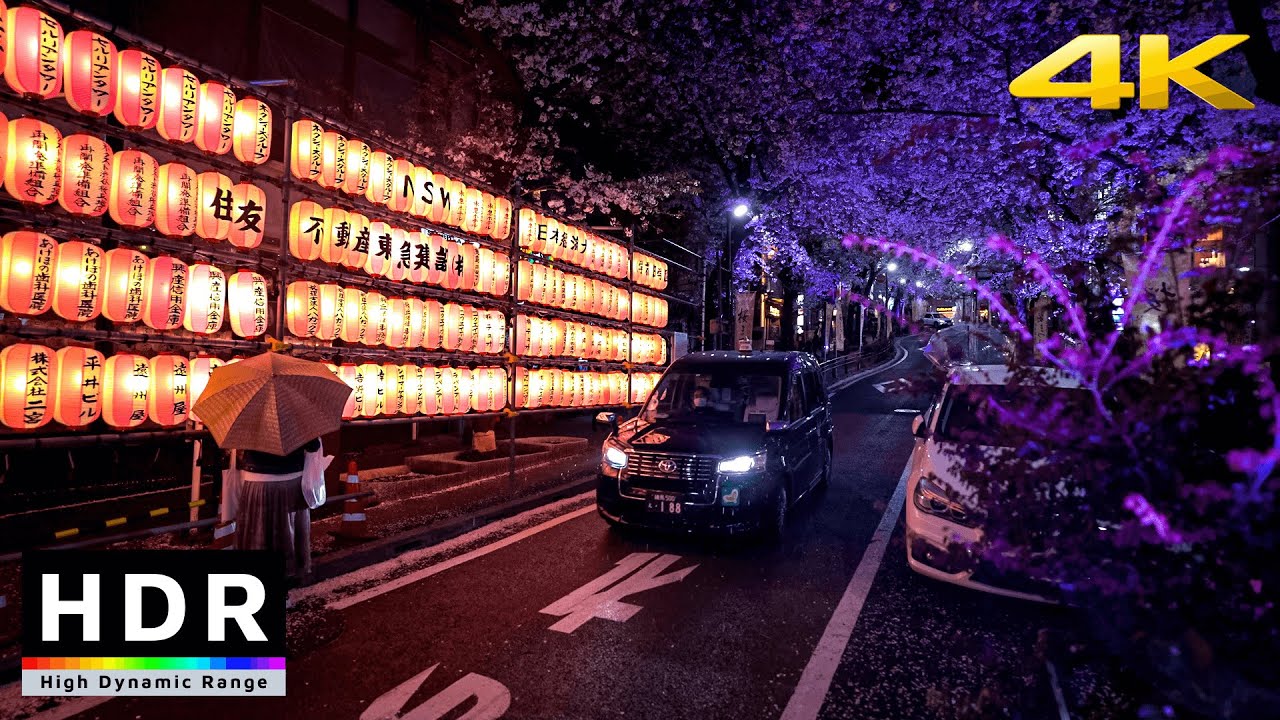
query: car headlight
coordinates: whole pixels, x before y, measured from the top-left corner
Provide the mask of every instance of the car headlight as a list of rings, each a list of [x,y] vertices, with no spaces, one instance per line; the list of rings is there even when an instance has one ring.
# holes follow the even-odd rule
[[[963,505],[947,497],[945,490],[940,486],[922,475],[914,491],[913,501],[916,507],[922,512],[942,518],[966,527],[976,527],[978,523],[975,514],[966,509]]]
[[[603,456],[603,462],[609,466],[616,469],[622,469],[626,467],[628,462],[628,456],[624,450],[608,441],[604,443]]]
[[[741,474],[764,468],[765,464],[765,455],[762,453],[754,455],[746,455],[720,460],[717,466],[717,472],[727,474]]]

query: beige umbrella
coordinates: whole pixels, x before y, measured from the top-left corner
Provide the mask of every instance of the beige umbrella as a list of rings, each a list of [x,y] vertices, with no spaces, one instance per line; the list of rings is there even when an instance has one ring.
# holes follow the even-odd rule
[[[340,428],[342,411],[353,390],[322,364],[269,352],[235,363],[214,368],[203,392],[193,408],[221,448],[254,450],[286,456],[313,439]]]

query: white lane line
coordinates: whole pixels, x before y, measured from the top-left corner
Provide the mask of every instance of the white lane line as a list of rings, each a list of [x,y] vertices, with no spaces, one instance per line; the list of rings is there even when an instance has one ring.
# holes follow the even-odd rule
[[[1050,660],[1046,660],[1046,667],[1049,676],[1051,687],[1057,706],[1059,720],[1071,720],[1064,694],[1061,687],[1055,665]]]
[[[898,358],[890,364],[880,367],[873,368],[861,372],[851,377],[842,379],[828,387],[828,395],[832,395],[864,379],[889,370],[899,365],[909,357],[910,351],[898,344],[897,351],[902,351],[902,356]]]
[[[794,692],[782,714],[781,720],[812,720],[817,718],[882,561],[891,536],[904,505],[907,476],[911,465],[908,461],[885,511],[849,583],[805,668]]]
[[[568,512],[537,525],[471,551],[436,564],[425,567],[414,572],[347,597],[336,600],[328,605],[331,609],[342,610],[392,591],[420,581],[469,561],[486,555],[573,519],[596,511],[595,503],[590,505]]]

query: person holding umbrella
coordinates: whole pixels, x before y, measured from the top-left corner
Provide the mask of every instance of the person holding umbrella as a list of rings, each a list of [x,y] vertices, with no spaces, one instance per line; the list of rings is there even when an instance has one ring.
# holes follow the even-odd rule
[[[236,521],[236,548],[270,550],[284,556],[286,574],[298,582],[310,574],[310,511],[324,502],[324,471],[333,457],[324,455],[319,437],[340,428],[342,411],[352,389],[322,364],[270,352],[213,369],[206,388],[193,408],[220,448],[231,451],[230,469],[223,476],[222,521]]]

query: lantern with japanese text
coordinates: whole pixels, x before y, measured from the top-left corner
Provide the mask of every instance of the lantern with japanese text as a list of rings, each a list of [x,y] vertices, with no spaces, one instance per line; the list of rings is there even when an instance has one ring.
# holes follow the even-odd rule
[[[344,175],[341,181],[341,189],[345,194],[355,196],[364,195],[369,185],[370,177],[370,167],[372,151],[368,144],[358,139],[353,138],[346,141],[346,154]]]
[[[129,129],[147,130],[156,126],[158,119],[160,76],[161,71],[159,62],[152,56],[140,50],[131,48],[120,51],[116,58],[116,96],[113,112],[118,121]]]
[[[493,264],[494,254],[491,249],[483,247],[477,248],[475,282],[473,289],[478,293],[491,294],[494,285]]]
[[[97,218],[107,211],[110,197],[111,163],[112,152],[103,140],[89,135],[77,134],[64,137],[61,144],[61,168],[62,176],[57,199],[62,208],[72,214]]]
[[[404,404],[404,395],[405,391],[404,382],[405,369],[403,365],[392,363],[383,363],[382,368],[383,396],[383,406],[382,413],[389,416],[401,414]]]
[[[506,330],[506,322],[505,317],[500,311],[492,310],[482,310],[481,315],[478,346],[477,351],[483,353],[499,353],[505,348]]]
[[[8,9],[5,24],[7,31],[4,38],[6,59],[4,72],[6,80],[14,91],[29,98],[48,99],[56,96],[62,91],[62,67],[60,59],[64,34],[59,23],[48,15],[35,8],[23,6]]]
[[[232,147],[235,157],[245,165],[256,166],[265,163],[269,158],[271,142],[272,114],[270,107],[265,101],[257,98],[242,98],[236,102],[234,110],[234,121]]]
[[[510,257],[505,253],[495,252],[494,259],[494,285],[492,294],[496,296],[505,296],[508,292],[510,288]]]
[[[446,320],[444,316],[444,305],[438,301],[429,299],[423,301],[424,314],[423,323],[424,329],[423,348],[429,350],[439,349],[442,345],[443,337]]]
[[[185,297],[188,278],[188,266],[176,257],[162,256],[148,260],[143,289],[143,305],[142,320],[147,326],[157,330],[172,330],[182,325],[185,308]]]
[[[68,427],[84,427],[100,416],[101,393],[105,360],[103,354],[91,348],[68,346],[58,350],[55,355],[56,375],[51,376],[51,391],[54,421]]]
[[[366,200],[376,205],[386,206],[391,199],[395,192],[394,158],[389,154],[380,150],[371,152],[369,163],[369,175],[365,193]]]
[[[409,214],[419,218],[429,218],[433,205],[435,182],[435,177],[429,169],[423,166],[415,165],[413,169],[412,182],[412,198],[408,210]]]
[[[458,244],[454,270],[457,289],[468,291],[474,290],[477,281],[478,263],[478,247],[473,243],[463,242]]]
[[[400,381],[403,389],[400,413],[407,415],[417,415],[423,406],[424,385],[423,380],[423,371],[421,367],[411,364],[400,366]]]
[[[298,280],[289,284],[286,293],[285,316],[287,330],[295,336],[305,338],[315,337],[320,319],[320,307],[319,284],[306,280]]]
[[[421,367],[421,386],[419,394],[419,403],[418,414],[433,415],[439,414],[440,408],[439,381],[440,375],[435,367]]]
[[[316,179],[317,184],[326,189],[331,190],[339,188],[344,181],[346,173],[347,153],[347,139],[342,135],[334,131],[324,131],[321,140],[321,156],[322,160],[319,174]]]
[[[534,347],[536,318],[524,315],[518,315],[516,321],[516,340],[515,355],[522,357],[530,357],[535,356]]]
[[[169,237],[185,237],[194,233],[196,227],[198,210],[197,193],[197,176],[194,170],[179,163],[167,163],[159,167],[157,178],[155,224],[156,230]]]
[[[226,278],[222,270],[212,265],[204,263],[199,263],[189,266],[183,326],[187,331],[198,334],[211,334],[219,331],[222,326],[226,303]]]
[[[142,319],[148,263],[148,258],[140,252],[125,248],[117,248],[105,252],[104,269],[103,277],[106,285],[103,289],[102,314],[110,320],[119,323],[132,323]]]
[[[50,402],[52,395],[49,387],[57,378],[57,358],[53,350],[41,345],[18,343],[4,348],[0,353],[0,380],[3,384],[0,394],[0,421],[8,428],[22,430],[41,428],[54,418],[54,409]]]
[[[446,209],[442,222],[453,227],[461,227],[465,218],[466,210],[465,197],[466,185],[460,181],[449,179],[446,191],[451,199],[451,204]]]
[[[359,398],[357,406],[357,415],[366,418],[372,418],[381,415],[385,408],[385,373],[382,365],[371,363],[365,363],[358,366],[357,378]]]
[[[494,195],[487,192],[482,192],[482,198],[481,221],[477,231],[481,235],[490,235],[492,230],[495,219],[496,207],[496,199]]]
[[[55,261],[58,245],[54,240],[45,234],[32,231],[11,231],[0,238],[0,306],[7,312],[19,315],[38,315],[48,310],[53,298]]]
[[[442,245],[445,250],[445,269],[441,277],[443,287],[450,290],[456,290],[462,288],[462,282],[464,275],[463,268],[462,250],[463,244],[456,241],[444,241]]]
[[[402,298],[389,298],[386,307],[386,335],[384,341],[386,346],[397,349],[404,348],[407,335],[407,301]]]
[[[380,245],[383,234],[389,234],[392,252],[391,258],[383,275],[392,281],[401,282],[409,279],[414,263],[414,244],[408,232],[398,227],[387,227],[382,230],[370,230]],[[379,223],[373,223],[376,227]]]
[[[94,244],[73,240],[58,244],[54,266],[54,286],[52,304],[54,312],[64,319],[75,322],[89,321],[99,316],[102,302],[101,285],[103,281],[103,251]]]
[[[417,194],[415,190],[415,169],[413,164],[404,158],[394,158],[392,162],[392,181],[394,191],[386,205],[392,212],[405,213],[410,212]]]
[[[395,251],[391,228],[388,224],[380,221],[373,221],[368,224],[367,253],[364,264],[363,269],[367,274],[377,277],[389,275],[392,265],[392,259]]]
[[[494,200],[493,217],[492,224],[488,232],[489,236],[497,240],[504,240],[509,237],[511,230],[513,205],[511,201],[505,197],[497,196]]]
[[[451,210],[453,202],[461,202],[461,198],[452,197],[449,185],[450,180],[442,174],[418,168],[422,175],[419,179],[419,186],[420,200],[425,203],[422,216],[435,223],[441,223]]]
[[[290,255],[304,261],[312,261],[320,258],[325,234],[323,212],[323,208],[318,204],[309,200],[301,200],[291,205],[287,234]]]
[[[266,207],[266,196],[261,188],[251,183],[243,182],[231,188],[232,219],[226,238],[233,246],[243,249],[253,249],[261,244],[264,234]]]
[[[537,213],[533,210],[529,208],[521,208],[519,212],[518,231],[519,244],[522,249],[531,252],[537,252],[535,245],[538,235],[538,228]]]
[[[192,143],[196,136],[200,103],[200,83],[195,74],[184,68],[175,66],[163,69],[160,73],[159,106],[156,128],[161,137],[173,143]]]
[[[459,401],[459,371],[451,367],[443,367],[439,369],[437,392],[440,401],[439,406],[440,413],[448,415],[466,412],[469,408],[469,400],[464,403]]]
[[[116,354],[107,358],[103,371],[102,417],[108,425],[120,429],[136,427],[147,419],[148,396],[150,391],[150,365],[147,359],[139,354]]]
[[[329,264],[334,265],[342,263],[346,260],[352,240],[351,226],[348,220],[348,214],[343,208],[331,207],[323,210],[321,216],[321,227],[324,231],[320,251],[320,259]]]
[[[216,357],[208,356],[197,356],[189,361],[189,381],[188,394],[189,406],[193,407],[199,400],[209,381],[212,371],[224,364],[222,360]],[[189,417],[195,422],[201,422],[200,418],[192,411]]]
[[[377,247],[372,244],[372,239],[369,219],[362,214],[355,212],[348,212],[346,216],[345,222],[338,225],[339,230],[345,223],[348,247],[340,263],[349,270],[360,270],[364,268],[369,255],[377,252]],[[339,239],[335,230],[335,243]]]
[[[344,296],[346,292],[358,292],[353,290],[348,291],[336,284],[324,284],[319,286],[319,317],[316,325],[315,336],[318,340],[332,341],[341,335],[344,324]]]
[[[482,191],[476,188],[465,188],[462,200],[464,204],[461,229],[466,232],[474,234],[480,234],[484,221],[485,206]]]
[[[368,320],[360,340],[363,345],[376,346],[384,344],[386,340],[388,317],[388,302],[385,296],[375,291],[371,291],[364,294],[365,312]]]
[[[60,60],[64,95],[69,106],[79,113],[92,116],[102,116],[110,113],[114,105],[116,90],[115,62],[117,51],[113,43],[103,36],[88,30],[78,30],[67,34],[63,41]]]
[[[207,240],[219,240],[226,239],[231,230],[233,209],[232,182],[229,177],[216,171],[206,171],[197,175],[197,196],[198,200],[196,234]]]
[[[342,341],[349,343],[359,343],[366,330],[368,323],[367,302],[364,297],[364,293],[356,288],[342,288],[341,298],[342,302],[341,316],[342,320],[339,335]]]
[[[51,125],[32,118],[16,118],[8,122],[4,156],[4,183],[11,196],[23,203],[38,205],[48,205],[57,198],[60,181],[60,171],[61,133]]]
[[[144,228],[153,224],[155,217],[158,174],[158,165],[155,159],[148,154],[135,150],[125,150],[114,154],[112,158],[112,184],[109,205],[109,212],[112,219],[121,226],[132,228]]]
[[[470,405],[471,409],[477,412],[490,412],[496,409],[497,389],[498,382],[497,376],[494,372],[495,368],[489,367],[480,367],[471,372],[471,382]]]
[[[426,332],[425,321],[425,302],[417,298],[405,298],[405,322],[406,334],[404,348],[414,349],[422,346]]]
[[[479,319],[479,310],[471,305],[465,303],[462,307],[462,313],[459,319],[460,325],[459,331],[458,348],[459,352],[476,352],[477,334]]]
[[[150,384],[147,400],[147,415],[150,420],[162,426],[175,426],[186,422],[190,406],[188,400],[189,378],[189,360],[184,356],[166,354],[153,357],[149,362]]]
[[[233,333],[241,338],[257,338],[267,331],[267,284],[264,276],[252,271],[242,270],[232,274],[227,283],[228,311]]]
[[[236,97],[232,89],[222,82],[208,81],[201,84],[199,94],[199,103],[196,127],[195,143],[198,148],[210,154],[223,155],[231,150],[233,139]]]
[[[421,233],[422,243],[426,245],[425,252],[419,248],[418,252],[425,254],[417,258],[418,264],[423,264],[419,261],[425,260],[425,264],[420,269],[425,283],[440,286],[445,282],[446,272],[449,265],[448,242],[443,236],[423,230]]]
[[[294,122],[291,130],[292,144],[290,151],[290,165],[293,176],[304,182],[313,182],[319,178],[323,164],[323,127],[312,120],[305,119]]]
[[[330,366],[337,376],[353,390],[348,398],[342,413],[342,419],[347,420],[355,418],[363,397],[362,389],[358,380],[360,374],[358,366],[351,364],[344,364],[337,367]]]

